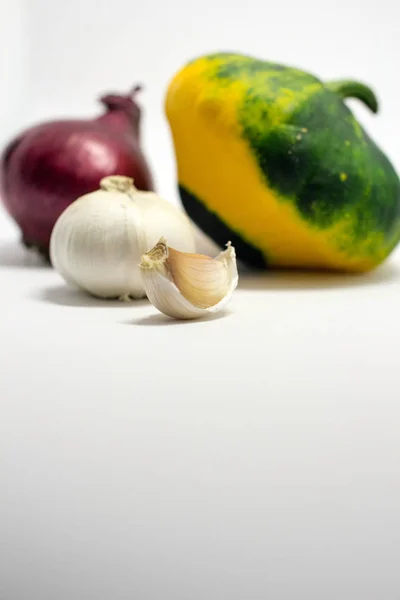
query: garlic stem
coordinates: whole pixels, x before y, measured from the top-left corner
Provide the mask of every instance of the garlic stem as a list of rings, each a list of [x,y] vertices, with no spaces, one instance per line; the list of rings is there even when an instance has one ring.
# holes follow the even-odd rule
[[[102,178],[100,182],[100,188],[106,191],[111,192],[117,192],[128,193],[137,190],[134,185],[134,180],[130,177],[118,175],[113,175]]]

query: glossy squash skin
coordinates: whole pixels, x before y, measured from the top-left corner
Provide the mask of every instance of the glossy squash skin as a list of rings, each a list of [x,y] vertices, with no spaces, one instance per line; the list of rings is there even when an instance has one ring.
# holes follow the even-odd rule
[[[175,150],[180,194],[184,208],[193,221],[222,247],[229,239],[236,247],[238,258],[255,267],[286,267],[365,271],[382,264],[400,240],[400,180],[390,161],[364,130],[343,100],[348,97],[356,97],[377,113],[377,101],[372,91],[361,83],[346,81],[325,84],[314,76],[294,68],[237,54],[222,53],[200,57],[184,66],[171,81],[167,90],[165,106]]]

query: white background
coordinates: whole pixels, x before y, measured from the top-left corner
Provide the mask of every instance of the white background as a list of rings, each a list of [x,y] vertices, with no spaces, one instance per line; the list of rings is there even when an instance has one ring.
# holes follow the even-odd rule
[[[59,277],[19,247],[17,229],[2,211],[0,225],[0,600],[348,600],[400,600],[399,374],[399,253],[373,274],[362,277],[291,275],[243,276],[229,313],[215,320],[183,324],[166,321],[146,302],[126,306],[93,300],[67,289]],[[372,84],[381,99],[381,115],[373,117],[357,103],[350,104],[369,131],[400,168],[399,69],[400,46],[399,5],[391,0],[340,0],[336,3],[205,0],[135,2],[131,0],[0,0],[0,142],[27,124],[51,117],[98,114],[97,95],[108,90],[126,91],[136,82],[143,82],[144,141],[160,193],[177,203],[174,157],[162,105],[168,79],[189,58],[209,51],[236,50],[301,67],[324,78],[354,77]]]

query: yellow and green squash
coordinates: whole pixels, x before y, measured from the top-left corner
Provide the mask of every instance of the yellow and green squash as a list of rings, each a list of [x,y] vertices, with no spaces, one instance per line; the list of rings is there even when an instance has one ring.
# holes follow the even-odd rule
[[[400,239],[400,180],[391,163],[362,127],[344,101],[348,97],[358,98],[374,112],[378,110],[376,96],[368,87],[358,82],[340,81],[327,84],[312,75],[294,68],[232,53],[219,53],[198,58],[185,65],[173,78],[168,87],[165,106],[175,148],[180,194],[184,208],[195,223],[222,247],[230,239],[237,250],[238,258],[253,266],[262,267],[272,266],[365,271],[381,263],[392,251]]]

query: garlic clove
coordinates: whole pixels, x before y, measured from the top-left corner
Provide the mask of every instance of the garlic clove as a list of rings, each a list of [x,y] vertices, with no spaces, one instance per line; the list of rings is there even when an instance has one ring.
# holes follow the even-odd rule
[[[142,256],[140,265],[145,291],[150,302],[161,312],[175,319],[195,319],[220,310],[227,305],[238,283],[238,275],[235,250],[229,241],[226,249],[213,258],[204,255],[181,252],[168,246],[165,238],[161,238],[157,244],[148,252]]]

